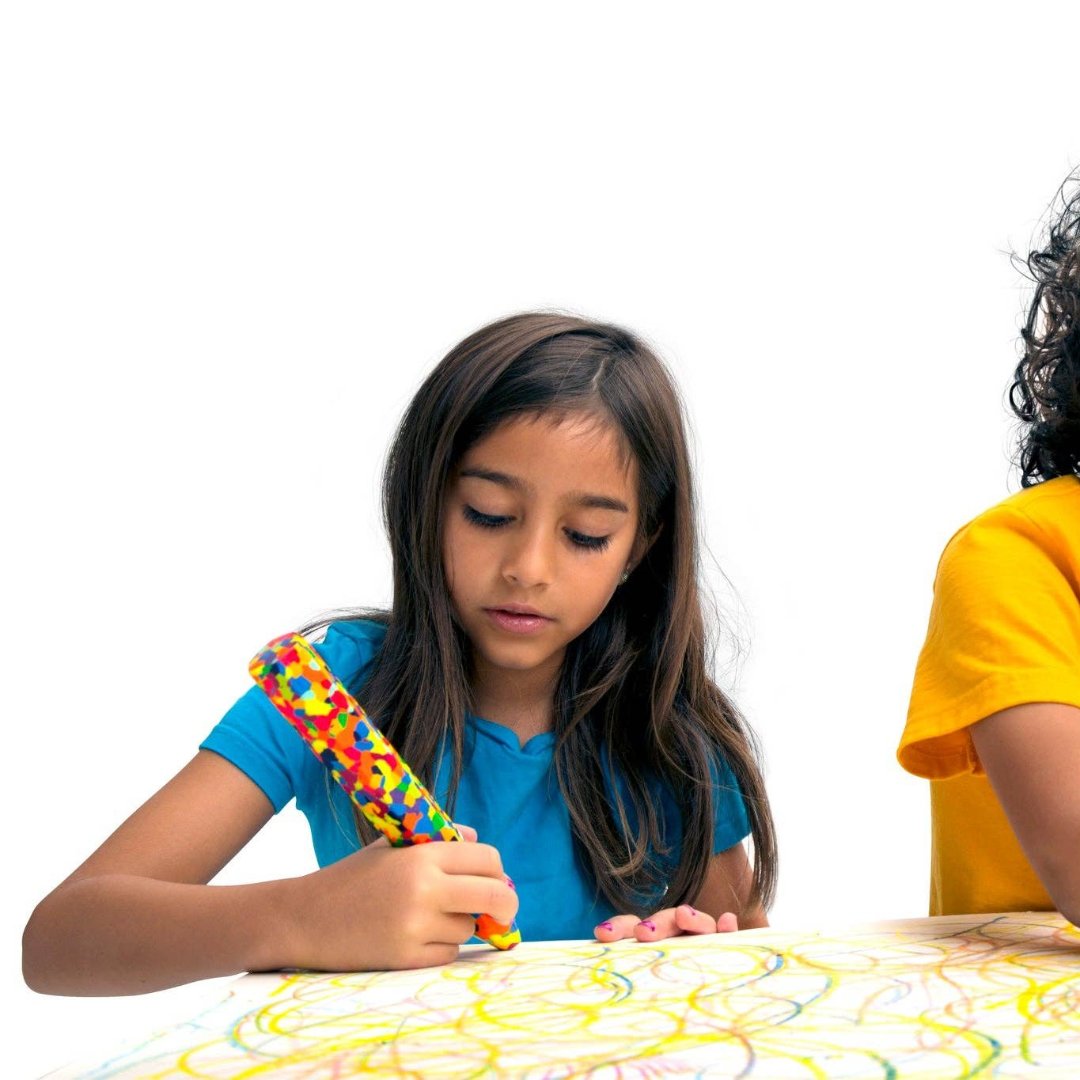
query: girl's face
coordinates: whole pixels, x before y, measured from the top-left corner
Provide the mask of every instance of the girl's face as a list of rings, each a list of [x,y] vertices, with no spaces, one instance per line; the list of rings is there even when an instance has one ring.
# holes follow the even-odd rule
[[[513,673],[556,678],[567,644],[584,632],[603,610],[638,551],[637,462],[628,459],[612,426],[593,415],[576,413],[554,422],[551,417],[527,416],[506,421],[467,451],[448,482],[444,506],[443,560],[454,610],[472,645],[477,678],[486,681]]]

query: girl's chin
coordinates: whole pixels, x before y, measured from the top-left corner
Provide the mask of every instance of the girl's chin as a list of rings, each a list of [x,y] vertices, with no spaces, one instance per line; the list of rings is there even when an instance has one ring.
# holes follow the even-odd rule
[[[532,672],[555,673],[561,665],[565,650],[564,646],[554,650],[549,647],[540,647],[538,643],[524,640],[519,643],[501,643],[484,642],[478,648],[474,643],[474,651],[485,667],[495,671],[520,674]]]

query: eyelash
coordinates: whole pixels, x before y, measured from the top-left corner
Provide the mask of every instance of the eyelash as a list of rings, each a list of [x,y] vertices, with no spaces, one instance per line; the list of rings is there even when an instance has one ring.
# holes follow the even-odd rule
[[[511,521],[511,517],[485,514],[466,504],[463,508],[464,517],[470,523],[481,528],[490,529],[496,529],[504,526]],[[608,547],[610,540],[610,536],[594,536],[567,529],[565,533],[572,544],[583,550],[590,551],[601,551]]]

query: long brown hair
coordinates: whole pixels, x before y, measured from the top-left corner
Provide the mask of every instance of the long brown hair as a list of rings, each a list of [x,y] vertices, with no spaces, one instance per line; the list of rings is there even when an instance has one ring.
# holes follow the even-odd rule
[[[407,408],[389,453],[383,480],[384,514],[393,557],[393,607],[380,618],[387,624],[386,638],[362,693],[367,708],[420,777],[430,780],[442,740],[449,737],[453,759],[449,811],[460,779],[466,713],[470,706],[469,645],[453,615],[442,559],[442,497],[452,469],[467,449],[511,416],[587,411],[610,421],[638,465],[641,536],[653,539],[645,556],[593,625],[568,646],[554,703],[555,769],[579,851],[602,893],[619,910],[645,911],[649,897],[667,885],[665,906],[692,900],[701,889],[713,851],[714,767],[719,757],[736,776],[748,812],[755,854],[751,904],[770,904],[775,888],[777,854],[772,819],[751,733],[739,713],[710,676],[699,582],[695,506],[681,404],[670,375],[650,347],[622,328],[559,313],[524,313],[485,326],[454,347],[429,375]],[[650,778],[667,784],[682,815],[682,856],[672,881],[664,881],[655,855],[665,853],[663,822],[648,785]],[[605,762],[625,780],[622,789],[605,781]]]

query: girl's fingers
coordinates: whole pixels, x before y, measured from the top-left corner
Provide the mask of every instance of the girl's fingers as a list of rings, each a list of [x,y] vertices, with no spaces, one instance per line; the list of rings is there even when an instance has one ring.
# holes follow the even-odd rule
[[[456,843],[445,843],[438,842],[421,845],[416,845],[414,849],[427,849],[421,857],[430,859],[447,875],[469,875],[484,876],[504,881],[505,877],[500,855],[495,847],[477,842]]]
[[[605,943],[617,941],[626,938],[632,938],[634,934],[634,928],[640,921],[637,916],[629,915],[614,916],[597,925],[594,929],[594,934],[597,940]]]
[[[726,912],[719,917],[716,922],[716,931],[721,933],[733,932],[739,930],[737,917],[734,913]]]
[[[463,839],[468,842],[476,842],[478,838],[477,830],[469,826],[454,822],[455,827],[462,836]]]
[[[633,929],[633,936],[640,941],[652,942],[675,936],[682,932],[677,921],[678,908],[669,908],[657,912],[638,922]]]
[[[507,878],[498,879],[476,876],[455,875],[448,876],[441,906],[445,913],[485,913],[506,926],[512,923],[517,913],[519,903],[517,894]]]
[[[459,946],[467,942],[475,933],[475,920],[472,915],[445,913],[438,918],[432,928],[432,936],[429,944],[448,944]]]
[[[711,934],[719,932],[731,932],[738,929],[737,917],[728,911],[717,920],[687,904],[676,908],[665,909],[640,920],[635,916],[627,915],[615,916],[598,925],[594,931],[596,939],[606,943],[631,938],[645,942],[653,942],[684,934]]]
[[[719,928],[718,921],[706,913],[697,910],[690,905],[682,905],[675,909],[675,921],[680,931],[689,934],[709,934],[717,932]],[[735,929],[738,927],[734,925],[725,929]]]

